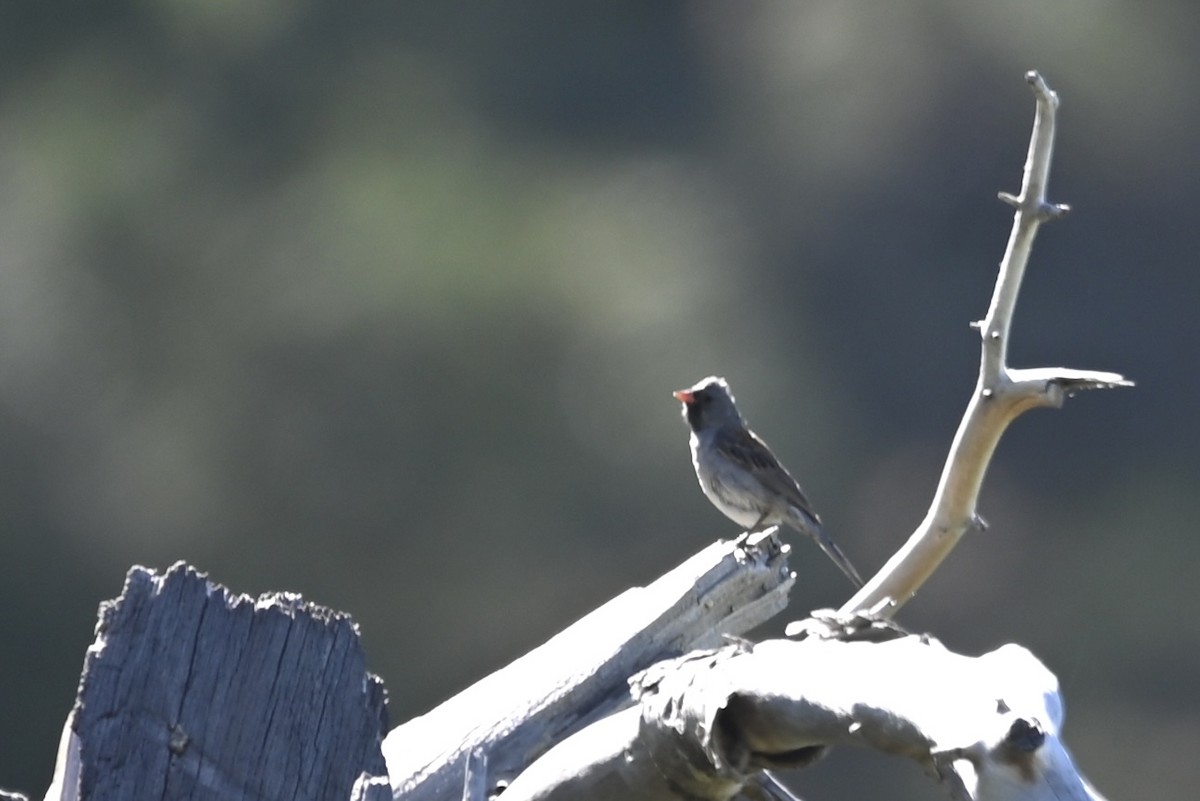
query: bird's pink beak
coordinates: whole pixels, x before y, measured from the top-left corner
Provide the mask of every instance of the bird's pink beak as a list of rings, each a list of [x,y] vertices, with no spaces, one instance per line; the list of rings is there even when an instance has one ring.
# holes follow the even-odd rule
[[[693,400],[693,393],[689,390],[679,390],[672,393],[675,398],[685,404],[691,404]]]

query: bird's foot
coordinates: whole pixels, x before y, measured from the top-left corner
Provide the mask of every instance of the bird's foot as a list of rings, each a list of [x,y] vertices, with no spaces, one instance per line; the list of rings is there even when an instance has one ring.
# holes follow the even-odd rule
[[[735,546],[744,550],[750,547],[757,547],[765,538],[769,538],[780,530],[778,525],[771,524],[752,527],[741,534],[733,540]]]

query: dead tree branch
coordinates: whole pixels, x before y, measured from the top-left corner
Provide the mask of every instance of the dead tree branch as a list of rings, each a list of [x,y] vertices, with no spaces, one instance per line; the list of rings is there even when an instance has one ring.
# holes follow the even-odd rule
[[[1061,739],[1062,703],[1055,677],[1026,649],[1011,644],[976,658],[954,654],[935,641],[911,635],[885,642],[849,642],[812,638],[800,642],[780,640],[699,653],[657,666],[637,683],[641,705],[609,718],[562,743],[523,774],[506,790],[503,801],[605,801],[634,797],[648,801],[732,798],[754,783],[763,771],[806,766],[832,744],[856,744],[917,761],[957,799],[1004,801],[1103,801],[1078,773]]]
[[[980,490],[995,448],[1008,425],[1020,414],[1035,407],[1060,407],[1066,397],[1080,390],[1132,386],[1132,382],[1115,373],[1055,368],[1011,369],[1006,359],[1014,308],[1035,237],[1042,223],[1063,217],[1069,207],[1047,202],[1046,192],[1054,142],[1058,97],[1037,72],[1025,75],[1036,97],[1036,113],[1019,196],[1001,193],[1000,198],[1015,208],[1014,221],[986,318],[975,325],[982,338],[980,366],[977,384],[953,441],[930,510],[909,539],[865,586],[843,605],[841,612],[850,613],[870,610],[887,617],[895,614],[919,589],[970,528],[980,523],[976,509]]]
[[[613,711],[630,706],[627,677],[657,661],[699,648],[711,648],[724,643],[726,635],[741,635],[784,610],[794,576],[786,564],[789,548],[772,535],[760,534],[741,549],[730,542],[717,542],[647,587],[628,590],[509,666],[487,677],[426,714],[392,730],[382,744],[396,799],[431,801],[459,798],[469,772],[468,797],[477,798],[481,786],[491,795],[561,739]]]

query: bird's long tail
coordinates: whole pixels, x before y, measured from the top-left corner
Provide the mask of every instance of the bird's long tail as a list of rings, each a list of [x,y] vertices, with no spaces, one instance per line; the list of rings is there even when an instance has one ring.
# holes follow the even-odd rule
[[[793,507],[788,517],[788,522],[792,527],[811,538],[853,583],[857,587],[861,588],[864,583],[858,572],[846,556],[828,535],[819,521],[804,511]]]

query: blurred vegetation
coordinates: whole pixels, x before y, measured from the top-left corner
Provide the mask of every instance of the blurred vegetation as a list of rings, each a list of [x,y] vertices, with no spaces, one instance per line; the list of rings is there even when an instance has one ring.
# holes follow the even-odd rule
[[[1040,236],[1016,320],[1015,362],[1119,370],[1139,380],[1137,390],[1092,395],[1019,420],[998,452],[981,509],[992,528],[963,544],[902,619],[966,651],[1017,641],[1031,647],[1062,678],[1068,702],[1067,736],[1083,769],[1111,798],[1137,797],[1151,781],[1161,797],[1190,798],[1193,755],[1200,747],[1198,627],[1182,602],[1200,557],[1196,396],[1196,199],[1200,11],[1190,2],[493,4],[257,2],[11,2],[0,6],[0,548],[6,571],[0,587],[0,784],[41,796],[101,600],[117,595],[127,566],[187,559],[238,591],[291,590],[355,615],[398,722],[418,714],[546,638],[600,602],[669,568],[706,543],[735,533],[695,488],[673,390],[712,372],[728,376],[748,417],[800,477],[840,543],[863,570],[879,566],[921,518],[976,371],[978,342],[966,323],[983,315],[1011,217],[993,193],[1017,188],[1034,107],[1022,73],[1040,68],[1064,99],[1051,197],[1076,209]],[[936,795],[914,767],[841,752],[794,779],[806,798],[868,798],[883,780],[897,799]],[[798,541],[793,616],[841,601],[848,588],[828,563]]]

